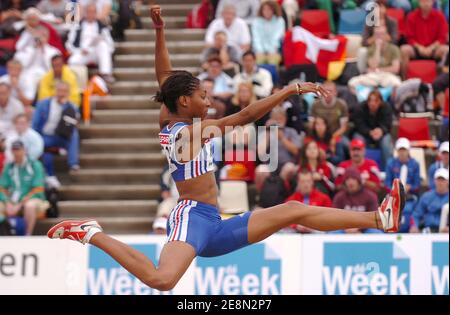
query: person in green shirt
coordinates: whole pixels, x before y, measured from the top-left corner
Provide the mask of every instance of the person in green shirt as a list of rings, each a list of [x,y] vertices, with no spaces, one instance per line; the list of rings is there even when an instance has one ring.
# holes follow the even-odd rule
[[[24,142],[17,140],[12,143],[13,162],[6,164],[0,181],[0,214],[4,214],[7,217],[11,217],[23,215],[26,223],[26,235],[31,235],[37,219],[45,217],[45,212],[49,207],[49,203],[46,201],[44,185],[44,169],[40,161],[31,160],[26,157]]]

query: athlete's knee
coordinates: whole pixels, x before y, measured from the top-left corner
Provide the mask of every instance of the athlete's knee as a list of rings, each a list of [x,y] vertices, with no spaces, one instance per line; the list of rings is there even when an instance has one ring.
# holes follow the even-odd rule
[[[168,291],[173,289],[177,283],[178,281],[177,277],[175,275],[168,273],[158,272],[158,271],[153,274],[148,276],[144,279],[144,283],[148,286],[158,290],[161,291]]]
[[[289,211],[294,220],[296,220],[301,219],[304,214],[306,214],[306,211],[307,205],[298,201],[292,200],[290,201],[288,201],[284,204],[286,208],[286,211]]]
[[[304,208],[305,206],[306,205],[298,201],[294,200],[291,200],[286,202],[283,204],[290,208],[295,209]]]

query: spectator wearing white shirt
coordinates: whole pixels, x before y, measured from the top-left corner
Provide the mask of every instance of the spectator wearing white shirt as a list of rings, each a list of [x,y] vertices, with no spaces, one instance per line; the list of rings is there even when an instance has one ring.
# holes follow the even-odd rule
[[[211,22],[207,30],[205,40],[207,46],[212,46],[214,43],[214,36],[217,32],[222,31],[226,33],[228,38],[228,44],[233,45],[241,49],[241,51],[246,51],[250,48],[251,42],[251,38],[249,28],[246,22],[242,19],[236,16],[236,8],[232,5],[226,5],[223,9],[221,16],[221,18],[218,18]]]
[[[251,23],[253,19],[257,16],[258,11],[260,7],[260,0],[220,0],[217,7],[216,12],[216,18],[220,18],[222,13],[224,9],[227,5],[233,5],[236,9],[239,18],[244,19],[247,23]]]
[[[86,6],[86,16],[80,23],[75,25],[70,31],[66,45],[67,48],[71,54],[71,56],[68,61],[69,65],[87,65],[91,63],[98,63],[100,75],[109,83],[113,83],[114,79],[112,76],[113,67],[112,62],[112,55],[114,51],[114,43],[109,30],[107,26],[97,19],[97,10],[95,5],[91,4]]]
[[[39,133],[38,133],[30,127],[30,122],[26,114],[18,114],[14,119],[14,129],[9,132],[6,136],[5,145],[5,154],[6,162],[13,162],[13,156],[11,147],[13,142],[20,140],[24,144],[27,157],[33,160],[38,160],[42,156],[44,149],[44,143],[42,138]]]
[[[11,96],[18,100],[23,104],[25,108],[31,106],[36,95],[36,87],[31,85],[29,80],[23,75],[23,69],[22,65],[18,60],[12,59],[7,64],[7,73],[0,78],[0,82],[5,82],[11,86]]]
[[[0,81],[0,135],[5,135],[13,129],[13,121],[16,116],[24,112],[24,108],[22,104],[17,100],[11,96],[11,88],[9,84]]]
[[[29,80],[29,84],[36,90],[39,82],[45,73],[51,70],[51,61],[54,56],[61,54],[59,50],[53,47],[48,44],[49,34],[48,29],[42,26],[38,26],[35,36],[34,45],[28,46],[23,50],[16,53],[14,58],[22,64],[23,68],[23,76]]]
[[[247,51],[242,58],[243,71],[235,76],[233,80],[234,82],[234,90],[237,91],[239,86],[242,82],[250,82],[253,86],[255,95],[259,98],[263,98],[269,96],[273,88],[273,82],[272,77],[269,71],[265,69],[258,67],[256,63],[256,57],[255,53],[251,51]]]
[[[25,51],[29,47],[35,45],[35,41],[40,35],[40,28],[44,27],[47,31],[48,35],[47,43],[51,46],[59,50],[60,54],[66,54],[60,37],[54,28],[49,24],[44,21],[41,13],[38,9],[34,8],[29,8],[24,12],[23,17],[25,22],[25,26],[21,33],[19,38],[16,44],[16,51],[21,52]]]
[[[82,18],[87,18],[87,13],[86,8],[90,5],[95,5],[96,7],[96,16],[98,20],[107,25],[111,24],[110,23],[110,17],[112,10],[112,0],[78,0],[78,3],[81,7],[81,14]]]

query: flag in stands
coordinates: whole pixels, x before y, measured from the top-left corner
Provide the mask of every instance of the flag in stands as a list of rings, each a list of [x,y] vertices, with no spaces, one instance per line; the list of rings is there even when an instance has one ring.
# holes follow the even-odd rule
[[[345,63],[345,52],[347,39],[343,36],[337,36],[333,39],[323,39],[313,35],[313,34],[300,26],[296,26],[286,33],[283,49],[286,67],[296,64],[316,64],[320,76],[332,80],[337,79],[342,73]]]
[[[107,85],[103,78],[95,74],[90,80],[87,87],[84,92],[83,103],[83,119],[86,123],[90,123],[91,113],[91,102],[90,97],[95,95],[98,96],[105,96],[109,94],[109,90]]]

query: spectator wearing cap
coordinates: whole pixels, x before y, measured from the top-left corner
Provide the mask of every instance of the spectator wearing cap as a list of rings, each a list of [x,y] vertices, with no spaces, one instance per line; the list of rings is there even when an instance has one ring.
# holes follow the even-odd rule
[[[391,187],[394,179],[399,178],[405,187],[406,197],[406,204],[403,213],[403,217],[400,229],[401,232],[407,232],[409,228],[411,214],[417,202],[419,193],[421,180],[420,177],[420,168],[418,162],[410,156],[410,143],[408,139],[404,138],[400,138],[396,141],[395,148],[399,157],[391,158],[389,161],[386,168],[386,174],[385,183],[386,187]]]
[[[108,28],[104,23],[97,19],[97,10],[95,4],[90,4],[85,7],[85,17],[78,23],[74,24],[69,33],[66,46],[71,55],[68,61],[69,65],[73,65],[86,66],[91,63],[99,64],[99,74],[109,83],[113,83],[114,79],[112,75],[113,71],[112,55],[114,51],[114,43]]]
[[[32,160],[39,160],[43,153],[44,149],[44,143],[41,135],[34,130],[30,126],[30,122],[26,114],[18,114],[14,119],[14,129],[9,132],[6,136],[5,145],[5,154],[7,162],[12,162],[14,158],[12,150],[12,145],[15,141],[20,140],[24,144],[26,153],[28,158]]]
[[[382,157],[382,164],[381,166],[383,169],[387,162],[392,155],[392,140],[390,134],[393,119],[391,107],[387,104],[383,102],[382,96],[378,90],[374,90],[369,94],[367,102],[365,102],[357,109],[355,111],[353,115],[353,119],[356,131],[355,137],[363,139],[368,146],[373,146],[381,149]]]
[[[410,141],[406,138],[399,138],[396,142],[395,146],[398,156],[390,159],[387,166],[385,183],[386,187],[391,187],[394,179],[399,178],[404,185],[407,194],[412,194],[416,195],[419,193],[420,185],[420,168],[418,163],[415,159],[410,156]]]
[[[8,83],[0,82],[0,135],[3,135],[5,137],[8,132],[13,129],[13,121],[16,116],[24,112],[24,108],[22,104],[16,99],[11,96],[11,87]]]
[[[237,91],[239,84],[243,82],[247,82],[252,83],[255,95],[259,98],[263,98],[268,96],[271,94],[273,87],[273,82],[272,77],[269,71],[258,66],[256,62],[256,54],[252,51],[248,51],[243,54],[242,60],[242,64],[243,68],[241,73],[237,74],[233,79],[234,83],[234,90]]]
[[[363,140],[359,139],[352,139],[350,146],[350,160],[344,161],[339,164],[337,168],[337,173],[338,175],[335,182],[338,190],[344,189],[344,175],[347,168],[353,167],[357,169],[360,173],[363,185],[374,192],[378,193],[381,187],[380,175],[380,171],[376,162],[372,160],[365,158],[365,144]]]
[[[443,168],[449,171],[449,142],[447,141],[442,143],[441,143],[437,160],[431,165],[430,166],[428,172],[428,181],[429,189],[434,189],[435,187],[435,182],[434,175],[437,169]]]
[[[233,79],[225,73],[223,72],[222,61],[219,57],[213,57],[208,60],[207,72],[202,73],[197,77],[201,80],[204,80],[208,78],[214,80],[214,91],[213,89],[214,94],[213,96],[222,100],[226,100],[230,98],[233,94]]]
[[[205,40],[207,46],[212,46],[214,42],[214,35],[219,31],[223,31],[227,34],[228,40],[228,44],[236,47],[240,49],[240,52],[244,52],[250,49],[251,41],[251,37],[248,25],[242,18],[236,16],[237,12],[236,8],[232,3],[224,5],[219,17],[212,21],[208,28],[206,32]]]
[[[314,188],[314,181],[313,174],[307,170],[303,170],[298,174],[297,187],[295,192],[285,200],[288,201],[298,201],[308,205],[322,207],[331,207],[332,203],[328,195],[325,194]],[[297,228],[298,231],[304,233],[309,233],[315,231],[308,228],[298,225]]]
[[[79,107],[81,102],[80,90],[79,89],[76,74],[71,70],[69,66],[64,64],[64,58],[60,55],[55,55],[51,60],[51,65],[52,69],[44,75],[39,84],[38,97],[38,101],[42,101],[44,99],[54,97],[56,93],[56,85],[57,81],[64,81],[68,83],[70,87],[70,95],[69,99],[71,103]]]
[[[340,191],[333,199],[333,207],[346,210],[366,212],[378,210],[378,202],[377,195],[372,191],[368,189],[363,185],[360,173],[357,169],[350,167],[344,172],[343,180],[344,190]],[[382,231],[375,229],[352,229],[344,231],[348,233],[355,233],[359,232],[368,233],[379,233]]]
[[[435,188],[429,191],[424,193],[421,197],[414,210],[413,215],[414,220],[410,230],[411,233],[419,232],[419,228],[427,228],[432,232],[444,232],[448,233],[448,224],[443,231],[439,231],[441,212],[444,205],[449,203],[449,176],[448,169],[440,168],[434,173]]]
[[[25,147],[22,141],[18,140],[11,144],[14,160],[6,165],[0,180],[0,213],[4,213],[8,217],[23,216],[26,222],[26,235],[31,235],[33,231],[37,219],[45,217],[45,211],[48,209],[49,205],[45,198],[44,187],[44,170],[40,161],[28,159],[25,152]]]
[[[37,104],[35,113],[33,117],[32,126],[44,139],[45,152],[43,156],[44,165],[48,176],[47,181],[48,185],[55,188],[60,187],[60,183],[56,177],[53,164],[54,156],[53,151],[55,148],[67,150],[68,156],[68,164],[71,172],[79,170],[79,135],[77,127],[78,117],[78,109],[68,100],[70,87],[65,81],[59,81],[56,86],[56,94],[54,98],[45,99]]]
[[[31,106],[35,98],[36,91],[36,87],[30,84],[30,80],[27,79],[24,75],[22,64],[17,60],[13,59],[7,62],[7,72],[4,76],[0,77],[0,82],[5,82],[11,86],[11,96],[20,101],[25,108]]]

